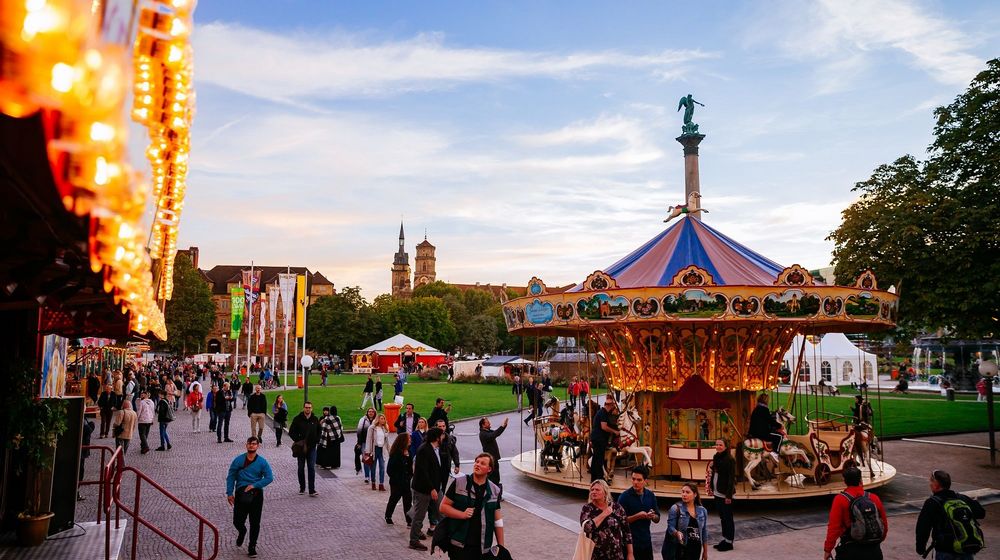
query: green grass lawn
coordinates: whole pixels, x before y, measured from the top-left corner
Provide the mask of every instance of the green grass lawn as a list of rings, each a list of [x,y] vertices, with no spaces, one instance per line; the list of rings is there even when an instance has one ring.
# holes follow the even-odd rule
[[[336,375],[329,373],[327,380],[328,386],[333,385],[339,386],[344,385],[356,385],[363,386],[367,380],[367,374],[346,374]],[[385,388],[390,389],[395,380],[394,374],[379,374]],[[314,371],[310,376],[310,388],[320,386],[321,382],[321,375]],[[415,375],[410,375],[407,380],[408,385],[423,383],[433,383],[434,381],[421,380]],[[290,371],[288,375],[289,385],[291,386],[295,384],[295,373]],[[284,375],[279,372],[278,377],[279,383],[284,380]]]
[[[986,403],[966,402],[947,402],[939,396],[934,400],[909,395],[915,398],[897,398],[872,401],[875,415],[875,429],[880,438],[886,438],[937,432],[977,431],[988,430]],[[819,401],[826,411],[845,415],[850,419],[850,407],[855,400],[851,397],[826,397]],[[806,431],[804,413],[798,417],[793,433],[802,434]],[[808,399],[808,407],[815,407],[813,398]],[[994,413],[999,412],[994,404]],[[784,402],[784,394],[780,402]]]
[[[449,417],[450,421],[481,416],[517,407],[509,385],[470,384],[418,381],[411,378],[404,390],[405,402],[414,404],[417,412],[425,417],[429,416],[437,397],[441,397],[454,404]],[[323,406],[335,405],[346,429],[354,429],[363,413],[358,408],[362,399],[362,385],[367,376],[355,376],[362,382],[356,386],[332,385],[324,388],[319,386],[319,375],[314,375],[317,385],[310,383],[309,398],[319,412]],[[299,389],[283,391],[279,390],[267,391],[269,407],[278,393],[283,394],[288,405],[290,419],[302,410],[303,391]],[[391,384],[386,383],[384,389],[384,402],[391,403],[394,395]]]

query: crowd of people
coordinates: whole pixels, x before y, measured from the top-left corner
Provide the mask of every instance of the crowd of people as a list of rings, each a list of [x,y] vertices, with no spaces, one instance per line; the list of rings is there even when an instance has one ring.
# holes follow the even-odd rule
[[[253,383],[248,375],[227,374],[218,369],[179,362],[155,362],[123,372],[110,372],[88,384],[88,396],[99,409],[99,426],[85,426],[85,441],[93,430],[99,438],[113,437],[123,455],[137,433],[141,452],[172,450],[169,426],[182,411],[190,415],[191,432],[200,433],[202,411],[208,409],[208,430],[219,443],[230,442],[229,432],[233,411],[241,407],[247,412],[251,435],[246,441],[246,452],[235,457],[227,470],[226,490],[240,547],[246,542],[249,556],[256,557],[265,490],[275,477],[261,450],[268,414],[271,418],[276,446],[281,446],[285,431],[297,461],[299,493],[317,497],[316,469],[342,469],[341,448],[348,438],[336,406],[324,406],[318,415],[308,400],[292,419],[281,394],[269,404],[261,382]],[[426,418],[408,402],[391,429],[381,406],[381,380],[370,375],[362,392],[363,404],[370,404],[356,426],[353,444],[355,473],[372,492],[386,492],[384,523],[394,526],[400,504],[409,548],[420,551],[442,547],[452,559],[480,559],[504,549],[499,439],[509,425],[506,419],[495,428],[489,417],[478,419],[481,452],[474,457],[470,474],[461,474],[459,449],[449,417],[453,404],[439,397]],[[590,492],[580,514],[580,531],[574,558],[581,560],[651,560],[654,556],[652,531],[664,515],[654,494],[646,486],[651,473],[641,464],[630,470],[631,485],[615,499],[604,477],[603,451],[618,434],[616,400],[607,397],[593,416],[589,439],[592,451]],[[732,504],[736,488],[737,466],[727,440],[719,439],[703,485],[689,482],[682,485],[679,500],[666,509],[660,558],[707,560],[711,548],[722,553],[734,549],[735,529]],[[979,502],[952,491],[950,474],[936,469],[928,481],[932,496],[924,502],[916,527],[916,553],[934,553],[937,560],[972,559],[984,540],[976,522],[986,514]],[[850,466],[842,473],[846,488],[832,500],[823,559],[882,559],[881,547],[890,530],[884,507],[877,496],[863,489],[861,471]],[[549,378],[514,378],[512,393],[519,408],[526,403],[526,421],[541,417],[553,391]],[[574,379],[567,388],[568,414],[559,417],[567,422],[589,401],[590,387],[584,380]],[[764,394],[750,418],[750,429],[767,438],[776,432]],[[711,499],[721,525],[721,538],[711,547],[707,509],[702,503],[702,494]],[[871,407],[860,397],[852,410],[856,421],[870,421]],[[152,450],[148,436],[155,421],[159,428],[159,446]],[[406,379],[397,374],[396,385]]]

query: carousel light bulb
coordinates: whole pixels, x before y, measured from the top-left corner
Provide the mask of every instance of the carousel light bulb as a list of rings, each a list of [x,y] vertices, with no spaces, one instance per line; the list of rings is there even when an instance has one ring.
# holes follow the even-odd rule
[[[52,89],[63,94],[69,92],[72,88],[75,80],[76,72],[72,66],[61,62],[56,64],[52,67],[51,76],[51,85]]]
[[[108,162],[102,155],[96,158],[95,162],[94,183],[99,186],[103,186],[107,184],[109,175]]]
[[[176,45],[171,44],[168,49],[166,60],[169,63],[175,63],[180,62],[183,58],[183,49],[182,49]]]
[[[91,140],[98,142],[108,142],[114,139],[116,130],[113,126],[99,122],[95,122],[91,124],[90,135]]]
[[[177,37],[186,36],[190,30],[186,22],[182,18],[176,17],[172,20],[170,31],[170,36]]]

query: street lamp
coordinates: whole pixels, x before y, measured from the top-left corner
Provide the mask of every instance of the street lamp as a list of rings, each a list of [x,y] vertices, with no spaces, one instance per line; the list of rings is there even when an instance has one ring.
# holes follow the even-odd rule
[[[998,367],[995,362],[987,359],[984,352],[979,365],[979,373],[986,378],[986,397],[988,421],[990,457],[992,467],[997,467],[996,454],[997,452],[995,440],[994,415],[993,408],[994,401],[993,392],[993,382],[998,373]]]
[[[303,402],[308,401],[309,379],[309,375],[310,369],[314,361],[310,355],[306,354],[302,356],[300,362],[304,370],[304,387]]]

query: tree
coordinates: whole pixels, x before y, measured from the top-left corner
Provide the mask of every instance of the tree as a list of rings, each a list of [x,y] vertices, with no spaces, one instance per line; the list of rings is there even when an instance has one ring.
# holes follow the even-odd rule
[[[497,348],[498,338],[497,324],[494,318],[487,314],[480,314],[471,318],[468,322],[465,329],[462,333],[461,340],[462,349],[466,352],[478,355],[493,354]]]
[[[215,306],[212,300],[211,290],[207,282],[193,265],[187,253],[179,252],[176,256],[173,273],[173,290],[172,299],[168,300],[165,307],[165,321],[169,339],[156,345],[159,348],[187,355],[189,349],[194,349],[204,342],[215,321]]]
[[[893,284],[900,288],[900,325],[914,331],[942,328],[956,338],[985,338],[998,334],[1000,293],[1000,198],[1000,185],[1000,59],[995,59],[973,80],[968,90],[949,105],[935,110],[937,120],[928,160],[921,162],[908,155],[877,168],[870,179],[856,184],[853,190],[860,193],[858,200],[843,212],[843,223],[828,238],[834,241],[835,273],[838,283],[849,284],[866,268],[872,269],[884,289]]]
[[[434,297],[444,298],[447,295],[452,295],[460,299],[462,298],[462,291],[457,287],[439,280],[422,285],[415,288],[412,294],[413,298]]]
[[[422,297],[418,298],[394,300],[386,310],[385,323],[391,333],[403,333],[411,337],[427,343],[443,351],[449,351],[453,348],[457,340],[457,333],[450,319],[448,309],[440,298],[432,297]]]
[[[336,294],[319,298],[310,306],[307,318],[309,335],[307,340],[310,348],[321,353],[336,354],[342,358],[348,356],[352,350],[366,347],[382,338],[383,331],[379,317],[361,295],[359,287],[345,287]]]

